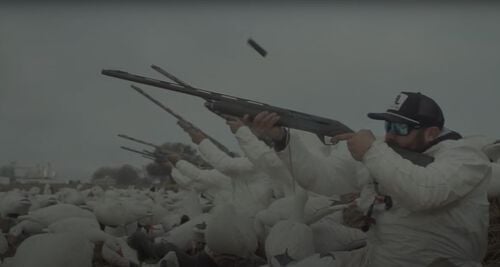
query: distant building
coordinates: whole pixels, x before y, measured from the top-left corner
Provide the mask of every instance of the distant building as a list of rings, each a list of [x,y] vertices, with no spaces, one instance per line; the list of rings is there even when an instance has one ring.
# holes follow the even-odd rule
[[[49,162],[45,164],[36,164],[35,166],[23,165],[19,165],[16,161],[10,162],[10,166],[13,170],[13,177],[10,181],[10,183],[30,184],[30,183],[51,184],[67,184],[67,181],[64,181],[55,179],[56,173],[52,166],[53,165]]]
[[[10,163],[14,171],[14,177],[18,179],[54,179],[56,176],[56,172],[53,168],[51,163],[49,162],[45,164],[37,164],[34,166],[19,166],[16,161]]]
[[[44,178],[19,178],[15,179],[15,182],[22,184],[38,183],[41,184],[68,184],[68,181],[54,179]]]

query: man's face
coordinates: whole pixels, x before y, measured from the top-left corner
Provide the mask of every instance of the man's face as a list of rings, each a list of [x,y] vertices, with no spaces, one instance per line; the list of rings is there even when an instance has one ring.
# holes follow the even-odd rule
[[[409,131],[407,135],[401,135],[396,132],[392,131],[386,131],[385,138],[385,142],[390,145],[394,145],[406,149],[417,152],[423,152],[427,147],[428,143],[425,137],[425,128],[416,129],[409,127],[408,130]]]

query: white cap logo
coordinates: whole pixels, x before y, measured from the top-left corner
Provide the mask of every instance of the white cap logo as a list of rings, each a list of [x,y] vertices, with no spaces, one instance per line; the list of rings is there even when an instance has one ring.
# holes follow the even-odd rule
[[[394,102],[390,107],[389,109],[396,110],[400,111],[399,110],[404,103],[408,97],[406,94],[401,93],[395,98]]]

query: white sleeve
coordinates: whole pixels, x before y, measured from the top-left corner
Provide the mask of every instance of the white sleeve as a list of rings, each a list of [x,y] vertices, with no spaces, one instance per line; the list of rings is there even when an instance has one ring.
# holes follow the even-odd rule
[[[173,167],[172,166],[171,175],[171,176],[173,179],[180,187],[185,188],[190,188],[193,182],[193,180],[186,176],[181,173],[177,168]]]
[[[296,181],[304,188],[313,192],[327,196],[336,195],[340,195],[348,193],[361,191],[362,185],[360,182],[361,176],[364,180],[363,170],[365,170],[362,164],[354,160],[342,142],[334,146],[329,156],[325,156],[311,152],[302,141],[299,135],[291,129],[289,143],[285,150],[278,153],[283,162],[287,165]]]
[[[257,138],[248,127],[244,126],[239,128],[235,135],[241,148],[250,161],[253,163],[256,169],[262,170],[270,176],[273,184],[273,188],[279,192],[283,191],[285,196],[293,194],[293,179],[287,167],[278,156],[275,151]]]
[[[401,205],[411,210],[422,210],[435,208],[446,205],[460,199],[474,189],[489,177],[491,171],[491,167],[484,154],[478,149],[459,141],[443,141],[447,144],[437,144],[445,146],[434,155],[434,162],[425,167],[418,166],[400,156],[385,143],[379,140],[374,143],[364,156],[363,161],[373,178],[379,183],[379,187],[386,193],[399,201]]]
[[[200,169],[187,161],[183,160],[179,160],[175,166],[180,172],[180,173],[205,186],[206,187],[211,187],[215,186],[220,188],[224,188],[230,186],[230,178],[221,173],[214,169],[208,170],[204,170]]]
[[[198,146],[198,148],[203,157],[216,169],[226,175],[232,176],[237,175],[241,173],[248,172],[252,172],[254,167],[252,163],[246,158],[242,157],[233,157],[235,158],[229,156],[218,148],[206,137]]]

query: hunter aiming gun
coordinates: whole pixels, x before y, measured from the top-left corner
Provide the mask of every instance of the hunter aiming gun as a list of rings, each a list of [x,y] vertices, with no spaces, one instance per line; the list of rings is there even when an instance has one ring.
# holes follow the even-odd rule
[[[119,134],[116,136],[129,140],[146,145],[153,147],[157,149],[161,149],[161,147],[157,145],[135,138],[122,134]]]
[[[157,100],[153,98],[153,97],[146,93],[140,88],[136,86],[132,85],[131,84],[131,88],[132,88],[139,93],[144,96],[151,101],[176,118],[178,120],[179,124],[180,127],[185,128],[185,127],[192,128],[196,130],[201,132],[204,135],[215,145],[222,151],[224,152],[231,157],[235,157],[235,153],[231,152],[229,149],[219,142],[188,121],[183,118],[183,117],[176,113],[171,109],[167,107]],[[170,79],[175,79],[180,82],[182,82],[173,76],[171,77],[169,76]]]
[[[115,70],[107,70],[105,69],[100,72],[104,75],[131,81],[165,89],[178,92],[203,98],[208,109],[219,115],[225,114],[242,118],[247,113],[252,120],[259,112],[266,111],[277,113],[280,117],[279,121],[276,124],[280,126],[292,128],[309,132],[316,134],[324,144],[328,144],[328,137],[332,137],[340,134],[354,132],[350,128],[338,121],[292,110],[276,107],[263,103],[210,91],[151,78],[128,73],[123,71]],[[391,147],[400,155],[418,165],[425,166],[433,162],[433,158],[423,154],[399,148],[400,147]]]
[[[149,158],[154,160],[157,162],[161,162],[166,160],[171,155],[177,155],[181,158],[185,160],[187,160],[194,164],[192,160],[184,155],[183,152],[176,152],[154,144],[146,141],[135,138],[123,134],[119,134],[116,136],[129,140],[146,145],[150,146],[155,148],[155,151],[153,152],[146,150],[140,151],[133,149],[122,147],[122,148],[126,150],[144,155],[149,156]],[[203,166],[197,163],[195,164],[199,167]]]
[[[121,148],[128,151],[139,154],[143,157],[148,159],[155,160],[155,157],[154,157],[152,152],[148,151],[141,151],[127,147],[123,146],[120,146],[120,148]]]
[[[119,134],[116,136],[129,140],[146,145],[150,146],[155,148],[155,152],[151,152],[147,150],[143,150],[142,152],[137,150],[131,151],[133,150],[125,148],[121,147],[126,150],[127,150],[141,154],[146,154],[150,157],[152,157],[152,159],[157,160],[161,158],[164,158],[170,154],[172,153],[170,153],[160,146],[135,138],[123,134]]]

